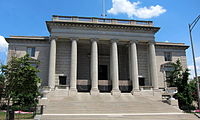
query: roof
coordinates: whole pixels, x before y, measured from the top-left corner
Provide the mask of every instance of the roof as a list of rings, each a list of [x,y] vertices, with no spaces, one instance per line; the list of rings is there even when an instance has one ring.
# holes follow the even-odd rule
[[[189,46],[184,44],[185,43],[179,43],[165,42],[156,42],[156,45],[159,46],[167,46],[180,47],[185,47],[186,49],[190,47]]]
[[[8,43],[9,41],[10,40],[35,40],[44,41],[49,40],[49,37],[47,36],[10,36],[9,38],[5,38]]]
[[[140,30],[146,29],[147,30],[152,30],[156,32],[161,28],[159,27],[154,27],[152,21],[143,21],[139,20],[123,19],[105,18],[90,17],[86,17],[70,16],[63,16],[53,15],[52,20],[53,21],[46,21],[47,27],[50,33],[51,31],[51,27],[49,26],[56,25],[60,25],[62,26],[67,25],[71,26],[70,25],[74,27],[74,25],[83,26],[91,27],[109,28],[107,27],[114,29],[112,28],[119,29],[130,29],[130,28],[135,30],[139,29]]]

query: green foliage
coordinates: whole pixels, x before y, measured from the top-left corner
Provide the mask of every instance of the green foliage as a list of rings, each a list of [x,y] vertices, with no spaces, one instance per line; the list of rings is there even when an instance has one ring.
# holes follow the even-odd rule
[[[18,109],[24,109],[28,107],[29,108],[35,106],[38,102],[37,97],[39,96],[38,87],[38,83],[40,82],[40,78],[36,75],[39,71],[36,67],[32,65],[33,63],[36,65],[40,64],[38,63],[40,62],[31,58],[27,55],[24,55],[26,56],[20,58],[12,57],[12,58],[8,63],[7,65],[3,66],[2,67],[2,71],[5,76],[6,81],[5,82],[5,98],[8,100],[12,100],[13,104],[12,107]]]
[[[189,84],[188,83],[189,71],[187,68],[182,74],[182,79],[178,79],[180,80],[176,82],[178,83],[176,84],[178,89],[178,93],[176,95],[179,101],[179,105],[181,109],[191,109],[192,106],[191,105],[193,101],[192,92],[192,90]]]
[[[5,84],[4,86],[5,82],[5,77],[2,72],[0,75],[0,103],[1,101],[0,108],[2,104],[2,101],[1,103],[3,96],[4,98],[3,94],[4,96],[4,88]]]
[[[190,87],[192,92],[192,96],[194,100],[194,101],[198,101],[197,88],[197,82],[195,78],[194,80],[190,81],[189,84]]]
[[[172,64],[174,68],[173,72],[172,70],[171,72],[169,81],[168,81],[170,85],[170,87],[177,87],[178,91],[179,92],[175,94],[175,98],[179,99],[178,100],[180,109],[187,110],[189,110],[194,107],[192,107],[192,103],[194,99],[192,95],[193,90],[191,89],[193,89],[189,83],[188,85],[189,76],[190,74],[188,69],[183,70],[180,60],[177,60],[176,63],[174,63]]]
[[[169,85],[169,87],[176,87],[177,86],[176,83],[180,81],[178,80],[181,79],[182,75],[181,73],[183,70],[181,63],[181,61],[179,59],[175,62],[177,63],[171,63],[171,65],[172,65],[174,70],[170,72],[170,76],[168,80],[167,81]]]

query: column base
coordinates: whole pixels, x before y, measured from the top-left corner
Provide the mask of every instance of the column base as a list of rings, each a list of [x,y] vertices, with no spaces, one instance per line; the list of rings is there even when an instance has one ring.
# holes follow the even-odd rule
[[[139,89],[135,89],[131,91],[131,94],[134,95],[141,95],[141,93]]]
[[[120,96],[121,95],[121,91],[118,89],[114,89],[111,91],[111,95],[116,96]]]
[[[77,95],[77,89],[73,88],[72,87],[69,91],[69,96],[73,96]]]
[[[97,88],[93,88],[90,90],[90,94],[94,96],[99,95],[99,90]]]

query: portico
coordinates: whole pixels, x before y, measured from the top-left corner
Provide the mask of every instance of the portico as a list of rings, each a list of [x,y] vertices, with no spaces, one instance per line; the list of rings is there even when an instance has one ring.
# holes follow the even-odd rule
[[[140,91],[139,83],[138,66],[138,51],[137,46],[143,44],[148,46],[149,51],[147,59],[150,59],[148,65],[149,63],[149,70],[156,71],[155,47],[153,42],[145,42],[145,43],[134,40],[125,41],[119,39],[101,40],[101,38],[93,38],[87,39],[81,40],[83,39],[77,38],[68,38],[62,39],[62,43],[66,42],[71,45],[70,55],[71,53],[70,64],[70,75],[69,94],[72,95],[76,94],[78,90],[77,85],[78,87],[78,80],[80,84],[84,84],[89,85],[91,95],[97,95],[101,91],[99,86],[103,85],[104,86],[109,86],[110,81],[112,90],[110,91],[112,95],[120,95],[121,91],[120,88],[120,84],[125,84],[125,86],[128,86],[128,82],[132,87],[131,93],[133,94]],[[56,48],[58,48],[57,43],[61,41],[61,38],[52,37],[50,40],[50,56],[49,61],[50,59],[49,70],[49,87],[53,90],[55,87],[56,83]],[[84,65],[89,67],[89,74],[85,73],[89,79],[82,80],[77,78],[78,72],[78,61],[81,61],[81,54],[82,53],[78,54],[78,50],[81,51],[81,46],[87,46],[90,52],[84,56],[88,58],[89,65]],[[105,57],[108,61],[109,70],[106,70],[109,75],[108,80],[99,80],[99,70],[98,68],[101,63],[101,57]],[[127,80],[120,80],[119,77],[120,73],[119,72],[119,64],[127,64],[129,72],[121,70],[120,72],[128,72],[127,76],[126,74]],[[150,72],[151,79],[152,83],[154,89],[158,89],[157,75],[156,72]],[[125,54],[128,59],[128,63],[120,61],[121,63],[119,63],[120,54]],[[102,45],[108,47],[105,56],[102,56],[103,53],[101,53],[102,48],[97,47]],[[123,47],[130,53],[127,55],[125,50],[123,53],[123,49],[119,52],[118,46]],[[84,69],[83,65],[79,64],[80,65],[79,69]],[[125,69],[122,66],[121,69]],[[78,74],[84,74],[83,72]],[[80,44],[80,49],[78,48]],[[88,70],[84,71],[85,72]]]
[[[159,29],[158,27],[154,27],[151,21],[137,21],[133,20],[111,19],[65,16],[53,16],[53,20],[46,22],[51,35],[50,39],[49,74],[48,85],[53,91],[59,83],[60,76],[64,76],[67,82],[64,82],[69,89],[69,94],[73,95],[77,93],[77,92],[86,91],[91,93],[91,95],[96,95],[100,92],[109,92],[113,95],[120,95],[121,92],[129,92],[133,94],[141,91],[140,86],[150,86],[155,90],[159,90],[158,84],[155,45],[154,35]]]

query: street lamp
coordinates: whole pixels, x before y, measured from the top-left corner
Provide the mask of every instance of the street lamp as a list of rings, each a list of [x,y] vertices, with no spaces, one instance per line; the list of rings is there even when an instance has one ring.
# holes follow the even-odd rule
[[[200,15],[190,24],[189,25],[189,31],[191,44],[192,50],[193,60],[194,64],[194,68],[197,85],[197,89],[198,101],[198,109],[200,109],[200,96],[199,87],[199,83],[197,71],[195,58],[195,54],[194,50],[192,37],[192,33],[191,33],[193,29],[199,20],[200,19]]]

